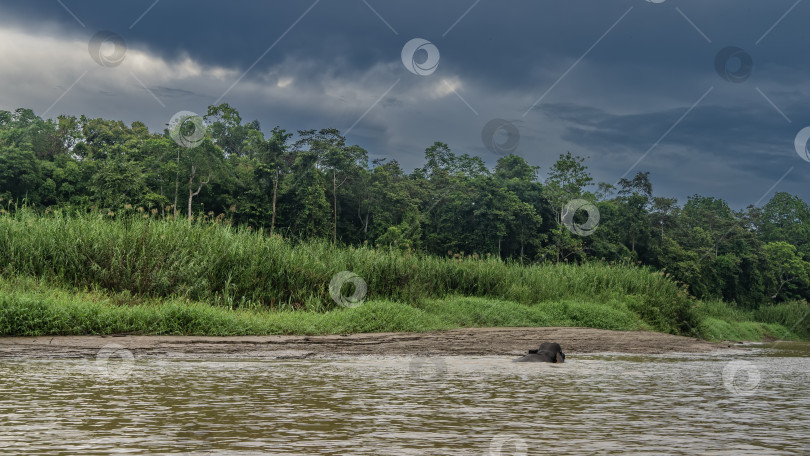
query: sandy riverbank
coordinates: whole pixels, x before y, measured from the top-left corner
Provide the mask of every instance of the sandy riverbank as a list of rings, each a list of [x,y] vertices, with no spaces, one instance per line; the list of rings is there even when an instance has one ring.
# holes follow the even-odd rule
[[[103,347],[109,344],[116,344],[133,352],[136,357],[155,358],[171,357],[194,358],[297,358],[337,355],[410,355],[431,356],[454,355],[504,355],[517,356],[545,341],[559,342],[568,355],[605,352],[636,354],[697,353],[728,349],[733,343],[712,343],[692,338],[645,331],[613,331],[585,328],[474,328],[447,331],[420,333],[385,333],[319,336],[250,336],[228,337],[178,336],[60,336],[0,338],[0,358],[77,358],[92,357]]]

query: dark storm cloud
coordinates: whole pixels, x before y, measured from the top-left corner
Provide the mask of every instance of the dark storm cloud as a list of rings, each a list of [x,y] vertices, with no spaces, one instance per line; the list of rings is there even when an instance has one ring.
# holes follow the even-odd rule
[[[667,130],[682,117],[687,108],[670,109],[636,114],[617,114],[585,106],[566,104],[548,105],[545,110],[566,121],[568,125],[561,137],[587,151],[608,173],[605,181],[615,184],[637,158],[649,153],[628,175],[651,170],[657,193],[684,197],[695,193],[722,194],[738,208],[755,203],[781,177],[792,168],[777,190],[806,195],[807,172],[794,150],[794,140],[797,130],[761,98],[751,97],[751,102],[742,107],[727,107],[710,104],[697,108],[667,135]],[[801,113],[803,106],[789,106],[785,111],[788,116]]]
[[[417,36],[433,41],[443,50],[442,66],[465,72],[465,76],[507,87],[545,88],[537,75],[543,70],[566,70],[559,62],[579,57],[620,17],[632,6],[633,10],[600,45],[599,51],[590,53],[588,61],[599,65],[624,67],[637,73],[624,76],[644,80],[646,72],[659,78],[668,72],[676,76],[685,66],[708,73],[713,70],[710,60],[721,47],[730,44],[753,50],[755,43],[791,3],[735,0],[707,2],[701,0],[677,2],[677,6],[714,42],[708,44],[674,8],[675,2],[655,4],[641,0],[556,2],[482,0],[448,32],[457,19],[475,2],[469,0],[440,2],[419,1],[403,2],[368,1],[373,8],[398,32],[397,36],[360,0],[322,0],[256,67],[257,71],[282,62],[287,56],[323,62],[339,74],[361,72],[380,61],[394,61],[406,39]],[[67,33],[90,34],[98,29],[117,32],[135,46],[143,46],[168,59],[188,54],[205,63],[245,69],[251,65],[314,1],[276,2],[160,1],[153,5],[153,0],[122,2],[62,1],[86,26],[84,30],[71,15],[54,0],[31,0],[1,6],[8,13],[7,22],[34,24],[46,21],[56,23]],[[758,46],[757,65],[773,62],[808,69],[810,64],[800,53],[807,43],[799,17],[807,11],[797,11]]]
[[[729,108],[713,105],[708,105],[697,109],[665,137],[663,142],[701,150],[707,155],[734,154],[735,160],[729,160],[730,166],[750,166],[761,162],[770,149],[781,148],[786,152],[782,158],[790,158],[795,129],[776,113],[765,112],[769,106],[742,108]],[[646,151],[684,114],[685,109],[671,109],[663,111],[635,114],[619,115],[592,108],[572,105],[555,105],[548,107],[548,111],[554,113],[571,124],[563,135],[564,139],[593,151],[609,151],[619,143],[629,150]]]
[[[408,167],[419,165],[423,149],[436,139],[449,143],[457,152],[479,153],[491,164],[496,158],[481,145],[480,128],[494,117],[512,120],[521,130],[520,154],[546,168],[555,155],[566,150],[591,156],[593,173],[601,180],[614,181],[641,156],[709,89],[715,88],[633,171],[652,170],[661,192],[683,197],[694,192],[718,195],[740,206],[758,199],[751,194],[768,189],[791,165],[796,167],[778,187],[810,199],[805,183],[810,167],[793,152],[794,134],[810,123],[808,75],[810,42],[806,34],[810,5],[789,0],[690,0],[655,3],[643,0],[519,1],[429,1],[323,0],[290,29],[315,0],[287,2],[141,1],[119,2],[62,1],[70,12],[54,0],[34,0],[0,5],[0,25],[85,42],[97,30],[110,30],[123,36],[129,47],[174,62],[189,58],[205,67],[231,70],[218,84],[201,84],[192,76],[151,83],[146,73],[138,77],[166,107],[148,106],[149,96],[113,111],[104,100],[127,97],[110,87],[95,88],[107,98],[86,101],[81,109],[97,107],[96,115],[128,115],[158,129],[179,108],[210,105],[246,70],[256,64],[223,100],[235,105],[247,120],[258,118],[266,128],[278,124],[290,129],[332,126],[346,130],[371,106],[375,106],[352,131],[351,139],[368,148],[372,156],[394,157]],[[414,36],[432,41],[442,53],[439,68],[430,78],[410,75],[399,62],[402,45]],[[753,58],[753,73],[743,84],[724,81],[715,71],[715,55],[726,46],[739,46]],[[282,86],[286,77],[297,95],[246,93],[239,88]],[[56,106],[64,113],[80,107],[68,96]],[[400,82],[376,105],[379,97],[400,78]],[[76,77],[66,77],[58,85],[68,87]],[[134,80],[127,80],[128,87],[141,90]],[[258,58],[283,36],[263,58]]]
[[[159,86],[151,89],[159,96],[168,98],[171,97],[201,96],[201,94],[186,90],[178,88],[164,87]]]

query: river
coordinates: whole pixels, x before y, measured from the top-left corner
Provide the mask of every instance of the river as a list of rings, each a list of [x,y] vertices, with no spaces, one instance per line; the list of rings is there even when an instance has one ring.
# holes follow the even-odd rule
[[[565,364],[511,363],[509,359],[490,357],[411,358],[407,357],[358,357],[329,359],[243,360],[138,359],[115,347],[93,359],[49,360],[0,360],[0,451],[4,454],[69,455],[124,454],[203,455],[226,454],[422,455],[645,454],[810,454],[810,344],[783,343],[761,346],[746,352],[693,355],[632,356],[615,354],[569,355]]]

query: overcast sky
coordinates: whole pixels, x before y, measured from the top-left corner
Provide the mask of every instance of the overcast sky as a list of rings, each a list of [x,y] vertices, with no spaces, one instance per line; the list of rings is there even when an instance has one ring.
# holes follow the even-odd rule
[[[66,0],[29,0],[0,3],[0,109],[30,108],[43,118],[66,114],[145,122],[152,129],[160,132],[175,112],[186,110],[204,114],[208,105],[224,101],[237,108],[245,121],[258,120],[266,132],[277,125],[289,130],[333,127],[348,133],[348,140],[366,148],[371,158],[396,158],[408,170],[422,164],[424,149],[436,141],[447,142],[454,152],[475,154],[493,166],[515,132],[520,135],[515,152],[544,171],[565,151],[586,157],[596,180],[613,183],[623,176],[649,170],[656,194],[684,199],[691,194],[722,197],[738,208],[768,200],[774,191],[788,191],[810,201],[810,162],[802,160],[794,144],[798,132],[810,125],[810,0],[637,0],[525,1],[491,0],[436,1],[332,0],[226,2],[173,0],[113,2]],[[504,119],[487,149],[481,132],[492,119]],[[403,48],[411,39],[421,39],[422,49],[403,59]]]

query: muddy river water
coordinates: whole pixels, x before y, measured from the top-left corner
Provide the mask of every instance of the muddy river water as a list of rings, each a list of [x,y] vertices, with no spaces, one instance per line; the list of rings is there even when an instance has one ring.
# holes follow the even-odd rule
[[[504,357],[345,357],[326,359],[230,360],[141,359],[113,349],[94,358],[57,360],[0,359],[0,454],[87,455],[99,454],[234,455],[270,454],[391,455],[676,454],[810,454],[810,344],[784,343],[733,353],[638,356],[611,354],[572,355],[564,365],[515,363]]]

